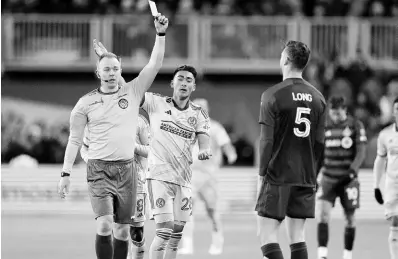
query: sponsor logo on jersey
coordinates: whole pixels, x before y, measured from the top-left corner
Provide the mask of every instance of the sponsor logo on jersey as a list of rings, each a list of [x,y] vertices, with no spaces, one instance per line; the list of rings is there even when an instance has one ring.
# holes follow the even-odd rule
[[[345,149],[348,149],[352,147],[353,143],[353,142],[352,138],[348,137],[345,137],[340,140],[341,139],[329,139],[325,141],[325,146],[328,147],[340,147],[340,146]]]
[[[171,110],[167,110],[169,111],[165,111],[166,114],[171,115]]]
[[[162,122],[159,128],[163,130],[179,136],[186,139],[191,139],[193,135],[194,132],[184,129],[176,125],[171,122],[167,122],[163,121]]]
[[[128,106],[128,101],[125,99],[123,98],[119,100],[118,103],[119,107],[123,109],[126,109]]]

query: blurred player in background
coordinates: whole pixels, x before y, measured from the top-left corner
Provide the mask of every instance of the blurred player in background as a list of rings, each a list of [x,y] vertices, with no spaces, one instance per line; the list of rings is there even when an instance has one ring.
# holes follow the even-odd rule
[[[138,112],[140,101],[156,76],[162,65],[165,47],[165,32],[168,26],[168,19],[160,14],[154,22],[158,34],[151,57],[149,62],[135,79],[123,85],[119,84],[121,76],[121,67],[120,58],[111,53],[106,53],[101,56],[97,66],[97,75],[101,82],[101,87],[87,94],[80,99],[72,111],[70,121],[70,135],[65,154],[64,163],[58,188],[59,195],[64,198],[69,191],[70,183],[69,177],[77,154],[82,142],[84,131],[87,125],[89,143],[87,169],[87,179],[91,203],[96,219],[97,231],[95,246],[97,258],[102,259],[126,259],[128,251],[129,228],[136,199],[136,182],[133,176],[133,161],[134,155],[132,151],[135,147]],[[112,232],[114,237],[112,242]]]
[[[390,233],[388,238],[390,250],[391,259],[398,259],[398,98],[396,98],[393,103],[393,115],[396,122],[389,126],[380,132],[378,139],[377,152],[377,156],[374,165],[374,185],[375,187],[374,192],[376,200],[379,204],[383,204],[384,202],[382,194],[380,190],[380,183],[383,173],[386,172],[386,179],[384,193],[386,198],[385,205],[385,214],[387,219],[391,221]]]
[[[279,245],[278,233],[282,221],[287,216],[286,224],[291,252],[291,259],[308,259],[308,253],[305,241],[305,222],[307,218],[315,218],[316,165],[323,151],[326,104],[323,96],[317,89],[302,78],[302,73],[307,64],[310,57],[310,50],[305,44],[297,41],[288,41],[281,55],[280,64],[283,76],[283,82],[267,89],[262,95],[259,123],[261,127],[260,151],[260,169],[258,183],[258,197],[256,207],[258,214],[258,233],[260,237],[262,251],[264,258],[273,259],[282,259],[283,255]]]
[[[351,259],[353,246],[355,237],[355,210],[359,208],[360,204],[360,187],[357,175],[360,167],[366,156],[366,144],[367,138],[364,126],[359,120],[352,117],[347,114],[347,109],[344,97],[338,96],[334,96],[329,99],[328,109],[329,115],[326,121],[325,134],[325,149],[323,157],[322,166],[318,178],[319,185],[318,196],[319,203],[318,212],[318,258],[322,259],[326,259],[328,252],[327,247],[329,235],[329,225],[331,211],[335,203],[336,197],[339,197],[346,217],[346,225],[344,235],[344,248],[343,259]]]
[[[148,112],[151,122],[151,136],[149,164],[149,173],[147,178],[149,197],[156,226],[156,235],[151,245],[149,259],[172,259],[176,258],[179,243],[181,239],[184,226],[192,214],[192,204],[191,183],[192,173],[190,167],[192,160],[192,147],[198,140],[199,148],[198,158],[203,161],[211,156],[210,149],[210,139],[209,134],[210,126],[209,117],[203,109],[190,101],[190,96],[196,87],[195,82],[197,73],[194,67],[185,65],[179,67],[175,70],[171,84],[173,91],[173,97],[167,97],[152,93],[146,93],[141,107]]]
[[[211,130],[210,135],[212,156],[209,160],[201,161],[195,158],[198,151],[198,147],[196,144],[193,151],[192,177],[193,193],[194,203],[198,198],[204,202],[209,217],[212,223],[213,229],[212,240],[212,244],[208,252],[213,255],[217,255],[222,253],[224,240],[220,215],[217,209],[218,200],[217,183],[216,174],[223,162],[223,152],[227,157],[228,163],[232,164],[236,161],[237,157],[236,151],[224,127],[217,121],[210,119]],[[194,221],[192,216],[191,220],[185,227],[184,232],[184,236],[182,240],[182,245],[179,250],[179,254],[193,254],[193,239]],[[209,113],[208,101],[204,99],[196,99],[193,102]]]

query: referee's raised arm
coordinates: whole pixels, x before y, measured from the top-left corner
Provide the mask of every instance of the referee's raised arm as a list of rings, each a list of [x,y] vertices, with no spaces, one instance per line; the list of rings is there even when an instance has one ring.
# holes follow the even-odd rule
[[[165,50],[165,39],[166,31],[168,27],[168,20],[164,15],[159,14],[154,21],[155,26],[157,33],[155,43],[150,59],[148,63],[134,80],[128,83],[133,85],[137,95],[142,97],[145,92],[149,89],[161,67],[163,62]]]

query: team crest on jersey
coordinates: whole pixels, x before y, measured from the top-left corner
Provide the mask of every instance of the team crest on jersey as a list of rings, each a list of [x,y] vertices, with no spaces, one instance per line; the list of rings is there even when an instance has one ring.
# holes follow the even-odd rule
[[[346,137],[351,136],[352,132],[348,126],[343,130],[342,135]]]
[[[165,200],[162,198],[158,198],[156,201],[156,205],[159,209],[160,208],[164,207],[165,203]]]
[[[197,123],[197,121],[195,117],[190,117],[188,118],[188,122],[191,126],[195,126]]]
[[[119,100],[118,103],[119,107],[123,109],[126,109],[128,106],[128,101],[125,99],[123,98]]]

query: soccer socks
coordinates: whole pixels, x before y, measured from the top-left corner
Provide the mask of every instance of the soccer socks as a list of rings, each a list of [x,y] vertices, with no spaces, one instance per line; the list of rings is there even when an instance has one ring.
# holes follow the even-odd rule
[[[180,233],[172,233],[168,244],[166,249],[166,253],[164,259],[176,259],[178,248],[179,243],[182,237],[182,232],[178,232]]]
[[[129,241],[120,240],[114,237],[113,240],[113,259],[125,259],[127,258],[129,243]]]
[[[149,254],[149,259],[163,259],[165,254],[166,248],[171,236],[173,230],[171,229],[166,228],[156,229],[156,235],[150,247]]]
[[[96,236],[95,247],[97,258],[98,259],[113,259],[113,255],[112,236],[110,235],[106,236],[102,236],[97,234]]]
[[[184,228],[184,236],[182,237],[181,244],[179,251],[180,253],[182,249],[183,250],[189,252],[193,251],[193,244],[194,226],[194,219],[192,215],[190,222],[187,222]],[[186,253],[181,253],[184,254]]]
[[[344,239],[344,245],[345,249],[344,250],[343,259],[351,259],[352,257],[352,251],[355,238],[355,234],[356,230],[355,227],[347,227],[345,228]]]
[[[389,240],[389,244],[391,259],[398,259],[398,227],[391,227],[390,229]]]
[[[327,247],[329,234],[329,230],[328,223],[319,223],[318,226],[317,236],[318,238],[318,258],[326,258],[328,253]]]
[[[261,248],[264,258],[271,259],[283,259],[283,256],[282,252],[278,243],[268,243],[270,244],[263,245]]]
[[[291,253],[291,259],[308,259],[308,254],[307,247],[305,242],[298,242],[300,243],[295,243],[290,245]]]
[[[145,250],[145,239],[141,240],[143,241],[138,242],[133,240],[132,243],[131,248],[131,252],[132,258],[137,259],[142,259],[144,258]]]

